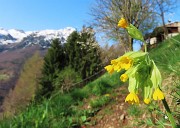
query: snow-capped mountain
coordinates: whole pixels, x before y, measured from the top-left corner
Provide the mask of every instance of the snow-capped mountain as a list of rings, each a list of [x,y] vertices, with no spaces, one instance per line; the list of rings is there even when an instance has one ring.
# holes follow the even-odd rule
[[[23,38],[28,36],[29,34],[26,33],[22,30],[12,29],[6,31],[12,36],[12,37],[16,39],[16,42],[21,41]]]
[[[60,39],[61,43],[64,43],[69,35],[74,31],[75,31],[75,29],[71,27],[67,27],[67,28],[56,30],[49,30],[33,31],[28,31],[26,32],[22,30],[12,29],[8,30],[1,28],[0,29],[0,45],[7,45],[16,44],[17,46],[21,46],[28,47],[26,46],[37,44],[41,46],[42,47],[48,47],[53,39],[58,38]]]

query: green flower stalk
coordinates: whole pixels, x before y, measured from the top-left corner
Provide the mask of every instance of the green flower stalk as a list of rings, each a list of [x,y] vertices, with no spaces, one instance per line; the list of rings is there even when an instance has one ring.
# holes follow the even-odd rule
[[[152,59],[151,60],[147,51],[147,47],[142,34],[136,27],[131,24],[129,25],[127,21],[123,18],[122,17],[118,24],[118,28],[119,27],[126,29],[129,35],[133,38],[139,40],[143,42],[145,46],[145,52],[141,51],[136,51],[138,52],[131,51],[126,53],[122,56],[116,59],[110,61],[112,63],[104,68],[111,74],[116,71],[117,72],[123,70],[124,72],[125,73],[120,76],[120,80],[123,82],[129,81],[129,85],[128,87],[129,93],[126,98],[125,101],[131,104],[137,104],[141,103],[138,97],[139,94],[142,94],[143,100],[145,104],[149,104],[152,100],[162,100],[168,116],[171,123],[174,128],[176,127],[176,125],[173,116],[172,116],[169,108],[167,102],[166,102],[164,93],[161,90],[162,80],[161,73]]]

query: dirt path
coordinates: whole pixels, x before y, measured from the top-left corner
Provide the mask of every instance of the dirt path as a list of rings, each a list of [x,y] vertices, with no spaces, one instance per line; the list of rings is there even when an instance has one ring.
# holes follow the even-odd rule
[[[126,110],[127,107],[128,109],[128,104],[124,102],[126,95],[127,93],[128,95],[127,86],[122,86],[114,91],[115,96],[112,96],[113,101],[109,104],[103,107],[96,115],[97,116],[92,117],[90,122],[91,126],[87,125],[86,128],[120,128],[125,127],[129,122],[130,124],[130,120],[128,120],[128,116]]]

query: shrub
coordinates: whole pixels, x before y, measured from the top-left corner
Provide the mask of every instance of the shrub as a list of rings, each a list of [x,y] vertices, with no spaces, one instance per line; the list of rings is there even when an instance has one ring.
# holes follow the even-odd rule
[[[94,86],[92,90],[93,94],[98,95],[102,95],[108,93],[112,88],[113,87],[109,85],[109,84],[102,81],[98,81]]]
[[[77,87],[75,86],[79,84],[76,84],[82,80],[80,76],[76,71],[75,73],[75,70],[69,67],[65,67],[64,70],[63,70],[57,74],[57,78],[55,79],[53,83],[55,87],[56,90],[61,90],[61,92],[67,91],[66,92],[70,90],[71,89]]]
[[[81,89],[76,89],[72,91],[71,94],[72,98],[75,100],[82,100],[83,98],[87,98],[88,96],[87,92],[86,92]]]

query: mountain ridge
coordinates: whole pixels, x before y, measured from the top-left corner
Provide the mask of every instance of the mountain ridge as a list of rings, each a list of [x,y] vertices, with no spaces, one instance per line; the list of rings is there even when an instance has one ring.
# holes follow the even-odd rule
[[[42,30],[38,31],[28,31],[26,32],[22,30],[14,29],[9,29],[7,30],[3,28],[0,28],[0,46],[1,52],[8,49],[4,49],[3,51],[3,47],[4,47],[8,48],[8,44],[10,46],[9,48],[17,47],[19,45],[23,46],[20,48],[25,48],[25,47],[34,45],[38,45],[43,48],[45,48],[49,47],[52,40],[56,38],[60,38],[58,39],[62,42],[60,43],[65,43],[65,42],[67,38],[72,32],[76,30],[75,28],[71,27],[65,27],[67,28],[55,30],[51,29]]]

